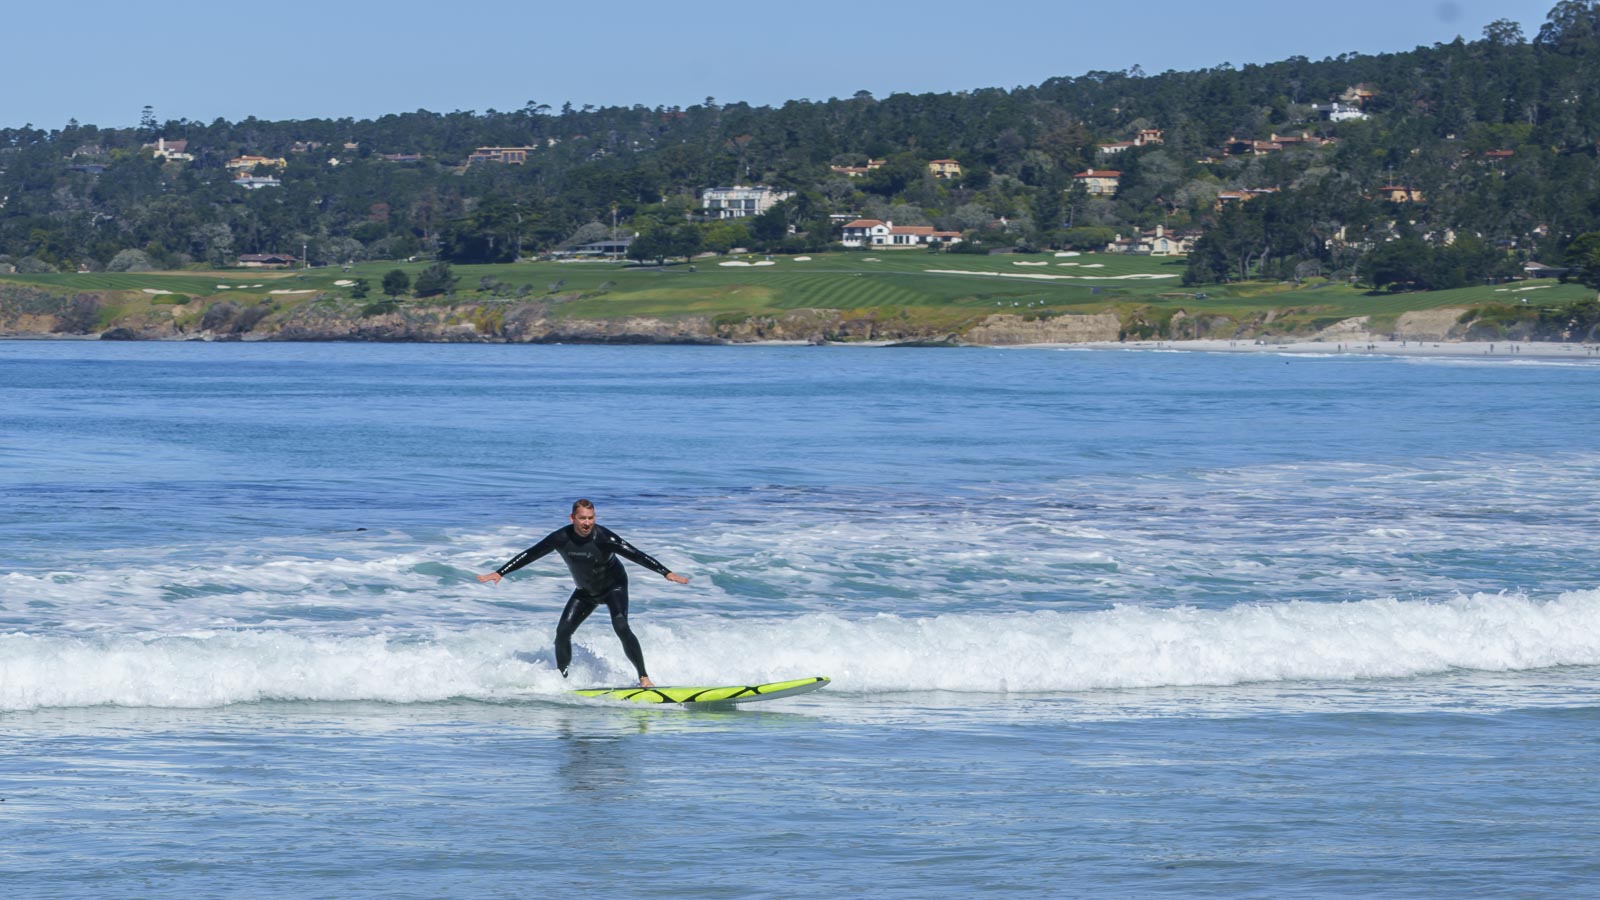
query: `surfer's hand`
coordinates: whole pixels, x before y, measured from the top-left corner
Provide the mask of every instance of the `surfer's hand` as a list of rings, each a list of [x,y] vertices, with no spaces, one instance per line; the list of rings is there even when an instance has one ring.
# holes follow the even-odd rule
[[[492,583],[497,584],[503,579],[499,572],[492,572],[476,576],[479,583]]]
[[[690,579],[686,576],[680,575],[674,572],[670,572],[665,575],[665,578],[680,585],[688,583]]]

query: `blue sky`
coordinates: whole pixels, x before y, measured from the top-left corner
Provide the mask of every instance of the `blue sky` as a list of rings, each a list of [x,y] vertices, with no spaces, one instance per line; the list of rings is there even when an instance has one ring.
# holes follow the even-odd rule
[[[7,11],[5,51],[0,54],[0,126],[61,127],[69,118],[105,126],[136,125],[143,105],[152,105],[159,119],[374,117],[390,112],[517,109],[530,100],[559,105],[689,105],[707,98],[765,104],[840,96],[1032,85],[1053,76],[1141,66],[1150,73],[1345,53],[1394,51],[1480,34],[1485,23],[1512,18],[1532,38],[1557,0],[1356,0],[1314,5],[1282,0],[1150,0],[1116,3],[1069,0],[861,2],[762,5],[711,0],[475,4],[412,0],[282,0],[250,6],[173,0],[160,5],[84,0],[66,6],[31,3]]]

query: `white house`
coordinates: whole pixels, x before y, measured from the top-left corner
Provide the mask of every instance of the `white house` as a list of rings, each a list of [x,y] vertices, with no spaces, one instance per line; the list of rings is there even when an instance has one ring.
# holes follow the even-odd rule
[[[710,218],[726,219],[756,216],[766,212],[774,205],[793,196],[792,192],[779,191],[765,186],[735,186],[706,189],[702,195],[703,214]]]
[[[1359,107],[1335,101],[1330,104],[1316,104],[1313,108],[1322,115],[1324,119],[1335,122],[1340,122],[1352,120],[1364,120],[1370,117]]]
[[[958,231],[938,231],[930,226],[896,226],[892,222],[872,219],[858,219],[843,226],[841,243],[848,247],[876,246],[885,247],[909,247],[960,243],[963,239]]]

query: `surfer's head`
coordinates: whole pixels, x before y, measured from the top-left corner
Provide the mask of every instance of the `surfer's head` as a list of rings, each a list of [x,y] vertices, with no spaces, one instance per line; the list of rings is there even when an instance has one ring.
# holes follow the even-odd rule
[[[578,499],[573,504],[570,519],[577,533],[581,536],[587,537],[593,530],[595,524],[596,516],[593,503],[587,499]]]

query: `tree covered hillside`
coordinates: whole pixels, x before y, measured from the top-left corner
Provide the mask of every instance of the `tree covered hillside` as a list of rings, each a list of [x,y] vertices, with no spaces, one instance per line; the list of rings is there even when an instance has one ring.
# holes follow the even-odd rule
[[[1562,0],[1531,39],[1508,20],[1489,24],[1481,38],[1393,53],[1176,72],[1094,72],[1010,90],[792,101],[775,108],[705,101],[688,107],[554,107],[534,100],[518,111],[415,112],[365,120],[160,122],[149,109],[138,128],[109,129],[73,122],[58,130],[0,129],[0,262],[26,272],[233,265],[241,254],[289,253],[323,264],[435,254],[455,262],[502,262],[622,232],[675,249],[815,250],[838,241],[841,215],[962,232],[967,250],[1014,246],[1092,248],[1150,229],[1203,233],[1190,257],[1190,282],[1354,273],[1381,287],[1449,287],[1503,274],[1530,259],[1599,271],[1600,192],[1600,0]],[[723,221],[698,219],[700,193],[711,186],[767,185],[795,195],[761,216]],[[1083,173],[1116,172],[1114,191],[1091,192]],[[932,160],[955,160],[960,174],[942,178],[927,167]]]

